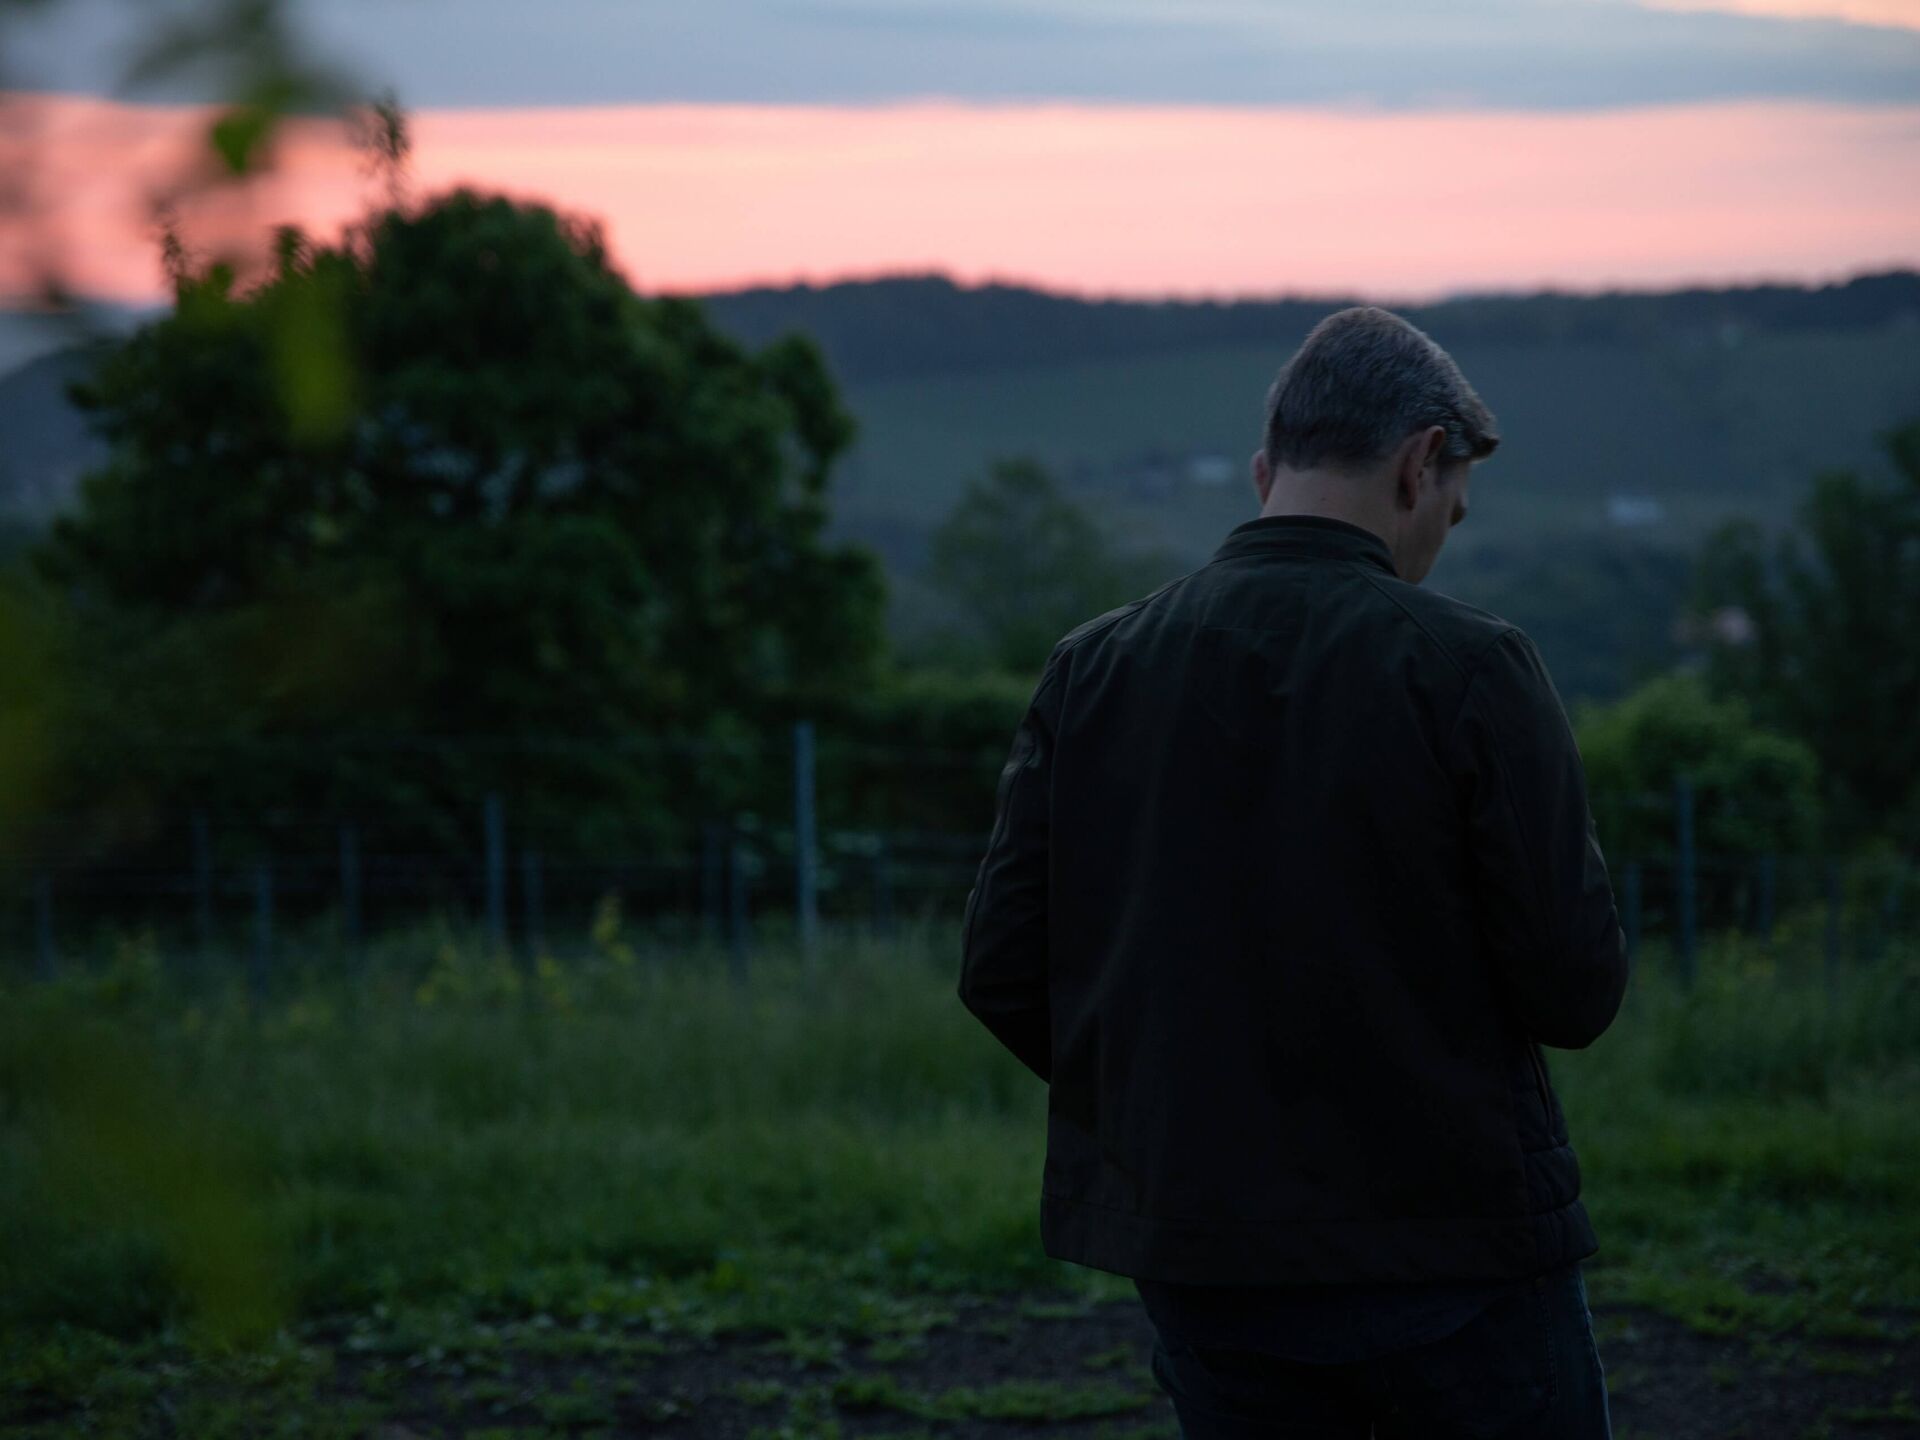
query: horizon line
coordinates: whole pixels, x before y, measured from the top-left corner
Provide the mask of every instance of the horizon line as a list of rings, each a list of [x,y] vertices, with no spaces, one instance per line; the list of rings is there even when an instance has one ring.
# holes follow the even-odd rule
[[[1236,291],[1095,291],[1004,275],[970,279],[946,269],[907,268],[850,271],[825,278],[812,277],[752,279],[708,287],[631,288],[637,297],[721,300],[756,294],[818,293],[896,283],[940,282],[959,292],[1016,291],[1044,298],[1091,305],[1212,306],[1337,303],[1425,308],[1480,301],[1651,299],[1690,294],[1723,294],[1762,290],[1788,290],[1809,293],[1842,288],[1861,281],[1910,276],[1920,278],[1920,264],[1894,261],[1862,262],[1822,278],[1769,275],[1727,277],[1648,286],[1607,283],[1592,287],[1557,285],[1453,289],[1426,298],[1362,290]],[[138,304],[95,294],[75,294],[67,307],[48,306],[29,294],[0,295],[0,313],[14,318],[56,321],[68,314],[117,312],[142,317],[160,314],[174,307],[171,298]]]

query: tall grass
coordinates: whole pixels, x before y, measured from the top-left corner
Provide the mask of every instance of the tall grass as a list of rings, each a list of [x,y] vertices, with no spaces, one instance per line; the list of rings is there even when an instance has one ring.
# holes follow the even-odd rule
[[[1130,1296],[1125,1282],[1047,1260],[1036,1235],[1046,1092],[958,1006],[952,924],[923,924],[887,943],[831,936],[810,967],[789,951],[755,955],[745,988],[730,983],[723,953],[652,948],[606,915],[582,954],[520,966],[446,925],[389,938],[348,971],[316,965],[281,971],[264,1005],[250,1006],[237,962],[179,979],[136,939],[92,971],[0,994],[0,1330],[68,1322],[133,1340],[183,1320],[238,1334],[333,1313],[441,1305],[479,1316],[643,1302],[733,1323],[861,1323],[882,1295],[1053,1283]],[[1603,1247],[1590,1264],[1596,1292],[1662,1304],[1706,1323],[1784,1303],[1833,1323],[1871,1303],[1920,1302],[1920,955],[1896,947],[1829,990],[1809,952],[1729,940],[1708,947],[1697,984],[1683,992],[1661,952],[1644,955],[1617,1025],[1587,1052],[1549,1052]]]

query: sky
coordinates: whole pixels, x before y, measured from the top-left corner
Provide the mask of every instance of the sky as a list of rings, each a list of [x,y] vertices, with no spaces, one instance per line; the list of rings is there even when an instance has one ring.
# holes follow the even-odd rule
[[[1013,0],[336,0],[294,0],[300,44],[366,94],[390,87],[413,117],[418,189],[473,182],[601,219],[617,262],[642,290],[708,289],[931,270],[1088,293],[1144,296],[1333,293],[1416,300],[1472,291],[1828,280],[1920,261],[1920,0]],[[48,222],[30,238],[0,219],[0,295],[19,293],[50,257],[83,292],[139,304],[164,294],[148,201],[208,120],[222,77],[184,74],[131,90],[120,83],[138,25],[162,0],[60,0],[0,31],[0,80],[11,90],[6,160],[31,152]],[[271,184],[193,214],[207,238],[295,218],[324,233],[367,203],[371,185],[337,125],[317,118],[289,127]]]

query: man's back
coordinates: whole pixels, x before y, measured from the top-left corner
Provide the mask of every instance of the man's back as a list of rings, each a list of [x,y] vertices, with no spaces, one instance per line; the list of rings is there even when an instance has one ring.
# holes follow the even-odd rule
[[[1612,1020],[1627,980],[1626,958],[1571,736],[1531,642],[1502,620],[1397,579],[1387,545],[1362,527],[1319,516],[1268,515],[1235,528],[1207,566],[1076,629],[1054,648],[1002,779],[994,834],[966,915],[961,997],[1051,1087],[1041,1220],[1048,1254],[1139,1278],[1218,1284],[1490,1279],[1537,1275],[1598,1248],[1578,1193],[1579,1169],[1537,1044],[1586,1045]]]

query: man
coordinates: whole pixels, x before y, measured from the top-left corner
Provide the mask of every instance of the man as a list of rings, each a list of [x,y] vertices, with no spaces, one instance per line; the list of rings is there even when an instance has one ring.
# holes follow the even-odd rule
[[[1579,1193],[1579,1168],[1540,1047],[1585,1048],[1609,1026],[1623,1000],[1629,963],[1572,733],[1529,637],[1495,616],[1419,587],[1453,527],[1466,516],[1469,470],[1499,445],[1492,416],[1442,348],[1399,316],[1367,305],[1327,316],[1274,382],[1252,480],[1262,505],[1199,570],[1073,629],[1051,651],[998,783],[992,834],[963,918],[962,1003],[1050,1087],[1040,1232],[1048,1255],[1132,1277],[1157,1331],[1152,1365],[1188,1436],[1606,1437],[1610,1421],[1579,1261],[1599,1248]]]

